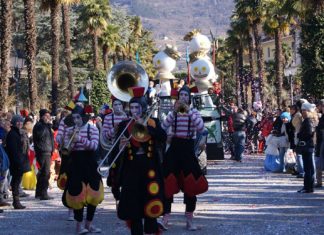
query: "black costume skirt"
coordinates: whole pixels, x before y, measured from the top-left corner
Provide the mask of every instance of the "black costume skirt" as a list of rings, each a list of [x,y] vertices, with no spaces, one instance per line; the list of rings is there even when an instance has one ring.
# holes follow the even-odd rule
[[[132,220],[144,218],[156,218],[163,214],[163,180],[159,163],[159,161],[156,156],[152,156],[148,157],[146,154],[136,155],[135,154],[131,156],[127,156],[123,159],[123,163],[120,174],[120,183],[121,187],[120,200],[118,206],[118,217],[123,220]]]
[[[188,196],[192,197],[205,192],[208,190],[208,184],[207,180],[203,174],[200,167],[197,159],[194,152],[194,140],[189,139],[173,138],[170,146],[166,153],[165,158],[163,162],[163,168],[165,188],[165,197],[170,198],[181,190]]]
[[[67,177],[67,175],[69,167],[71,163],[71,157],[68,155],[63,155],[61,152],[61,164],[59,172],[59,175],[57,181],[57,185],[59,189],[64,190],[66,185],[68,175]]]
[[[98,165],[96,161],[94,151],[74,151],[70,154],[71,162],[67,170],[67,174],[68,176],[65,189],[62,198],[63,204],[69,208],[76,209],[80,209],[87,205],[96,206],[102,202],[104,197],[104,190],[101,177],[97,170]]]

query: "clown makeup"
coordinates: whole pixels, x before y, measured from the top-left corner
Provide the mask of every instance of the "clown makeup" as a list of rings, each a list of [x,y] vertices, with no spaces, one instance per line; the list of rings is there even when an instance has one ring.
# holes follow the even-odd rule
[[[136,103],[131,103],[130,106],[130,112],[132,117],[135,118],[140,118],[138,117],[142,116],[142,108],[140,104]]]
[[[123,106],[121,101],[117,100],[113,102],[113,109],[114,111],[117,115],[121,113],[122,111],[123,113]]]
[[[83,123],[83,122],[82,118],[80,114],[72,114],[73,121],[77,127],[82,127]]]
[[[185,91],[180,91],[179,96],[179,100],[186,103],[187,104],[189,104],[189,94]]]

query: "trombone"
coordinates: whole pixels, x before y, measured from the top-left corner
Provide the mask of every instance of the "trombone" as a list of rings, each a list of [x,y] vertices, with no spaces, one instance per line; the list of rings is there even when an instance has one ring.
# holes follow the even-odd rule
[[[113,66],[110,71],[107,75],[107,82],[108,88],[112,95],[125,102],[129,102],[131,96],[128,91],[128,88],[135,86],[145,87],[145,93],[148,88],[148,76],[143,67],[135,62],[129,61],[121,61]],[[125,146],[120,150],[117,156],[113,161],[106,172],[102,172],[100,169],[109,156],[116,145],[134,119],[132,117],[119,137],[115,141],[113,145],[111,146],[110,150],[99,164],[97,170],[100,175],[104,177],[107,177],[109,173],[109,170],[113,163],[115,162]]]
[[[137,126],[137,128],[133,128],[132,132],[130,135],[126,140],[126,144],[124,144],[108,167],[109,168],[105,171],[101,171],[101,168],[106,160],[113,150],[114,148],[127,130],[130,125],[134,119],[135,118],[131,118],[119,136],[115,141],[110,150],[102,160],[99,164],[97,168],[97,172],[103,177],[108,177],[110,168],[112,167],[123,151],[126,146],[128,141],[135,135],[137,135],[140,133],[136,133],[136,131],[145,129],[145,132],[146,132],[146,128],[142,128],[139,126],[145,126],[153,113],[156,109],[158,102],[156,102],[151,106],[149,111],[148,111],[143,123],[135,122],[134,127]],[[142,133],[145,135],[146,133]]]
[[[125,144],[121,150],[120,148],[120,150],[116,156],[111,164],[109,165],[107,170],[105,171],[101,171],[101,167],[105,164],[104,163],[107,159],[119,141],[124,134],[127,129],[134,119],[132,118],[131,118],[122,132],[119,136],[115,141],[115,143],[113,144],[108,152],[99,164],[97,168],[97,172],[103,177],[108,177],[109,173],[109,170],[114,163],[117,159],[120,154],[123,150],[126,145]],[[129,137],[128,141],[130,139]]]

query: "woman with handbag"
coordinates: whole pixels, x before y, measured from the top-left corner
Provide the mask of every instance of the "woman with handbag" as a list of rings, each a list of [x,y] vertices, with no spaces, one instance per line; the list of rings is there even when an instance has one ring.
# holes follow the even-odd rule
[[[302,112],[303,120],[300,130],[297,136],[299,140],[296,150],[297,154],[301,154],[303,162],[305,174],[304,177],[304,187],[296,192],[303,193],[314,193],[314,180],[315,170],[313,154],[314,154],[314,137],[316,122],[314,114],[316,105],[308,103],[303,103],[301,108]]]

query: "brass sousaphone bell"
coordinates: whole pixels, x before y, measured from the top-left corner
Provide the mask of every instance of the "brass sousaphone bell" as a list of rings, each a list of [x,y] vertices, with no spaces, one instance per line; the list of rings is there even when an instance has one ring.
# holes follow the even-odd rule
[[[128,88],[133,87],[145,87],[144,95],[148,88],[149,79],[147,74],[142,66],[135,62],[131,61],[121,61],[113,66],[107,76],[107,80],[108,88],[112,95],[121,100],[125,102],[129,102],[132,97],[128,92]]]

